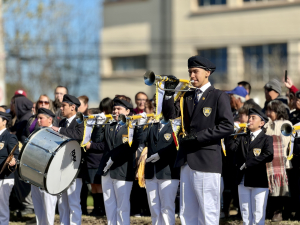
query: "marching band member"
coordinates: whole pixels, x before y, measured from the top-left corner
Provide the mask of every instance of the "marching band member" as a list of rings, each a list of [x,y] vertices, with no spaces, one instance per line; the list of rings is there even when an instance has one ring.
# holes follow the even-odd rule
[[[61,225],[81,225],[81,217],[82,213],[80,203],[80,196],[82,184],[82,179],[78,176],[73,182],[69,188],[64,192],[62,194],[58,199],[58,208],[60,216]],[[62,114],[65,118],[59,124],[60,127],[52,127],[53,130],[62,134],[68,137],[75,139],[80,143],[82,142],[84,131],[84,123],[79,124],[75,119],[78,108],[80,105],[80,101],[75,97],[66,93],[63,98],[61,110]]]
[[[241,213],[244,225],[257,224],[265,225],[266,208],[269,190],[268,187],[268,181],[266,163],[273,161],[273,137],[265,134],[262,128],[268,120],[267,116],[259,110],[253,108],[249,110],[249,124],[248,128],[251,131],[245,136],[237,136],[237,138],[228,140],[227,149],[236,153],[237,180]]]
[[[10,194],[14,185],[14,175],[11,171],[15,169],[16,160],[19,153],[18,146],[14,153],[14,157],[9,164],[8,168],[5,168],[3,172],[0,175],[0,224],[7,225],[9,224],[10,211],[9,208],[9,200]],[[7,113],[0,112],[0,168],[1,170],[8,156],[18,142],[16,135],[10,133],[7,129],[7,124],[11,119],[11,115]]]
[[[134,178],[134,168],[133,170],[134,153],[137,148],[135,140],[130,148],[128,142],[128,131],[126,126],[118,122],[114,122],[109,125],[106,125],[104,132],[100,137],[99,143],[92,142],[90,145],[87,145],[87,149],[91,149],[98,150],[104,153],[100,163],[98,171],[94,180],[101,179],[104,198],[104,201],[108,225],[114,225],[119,224],[130,225],[130,195]],[[113,113],[117,121],[120,114],[128,115],[132,109],[132,104],[125,100],[117,98],[114,98],[113,103]]]
[[[151,214],[152,224],[155,225],[164,225],[175,224],[175,200],[179,184],[180,168],[174,168],[174,164],[177,156],[177,150],[174,142],[172,133],[173,133],[171,122],[165,124],[160,121],[159,123],[155,123],[144,130],[143,126],[136,131],[138,133],[142,133],[142,135],[137,135],[140,144],[147,144],[148,149],[145,170],[146,190]]]
[[[50,225],[54,224],[55,213],[55,209],[57,200],[57,197],[50,194],[33,185],[31,185],[31,190],[32,198],[34,206],[34,210],[36,215],[36,221],[37,225]],[[55,115],[51,110],[44,108],[39,108],[37,112],[37,115],[38,125],[40,128],[45,127],[52,127],[53,121],[55,117]]]
[[[180,217],[182,225],[207,224],[219,224],[220,208],[220,190],[222,166],[222,160],[221,139],[233,133],[233,120],[231,111],[229,98],[227,94],[214,88],[209,81],[209,76],[213,73],[216,68],[214,64],[204,57],[198,56],[194,56],[188,59],[188,69],[190,77],[196,90],[186,92],[183,98],[183,112],[180,112],[180,102],[174,103],[174,91],[165,91],[165,96],[163,102],[163,114],[168,119],[183,116],[184,126],[187,135],[181,138],[179,150],[175,164],[175,167],[181,167],[180,182]],[[177,82],[169,81],[165,82],[165,89],[175,89],[179,82],[174,76],[170,76]]]

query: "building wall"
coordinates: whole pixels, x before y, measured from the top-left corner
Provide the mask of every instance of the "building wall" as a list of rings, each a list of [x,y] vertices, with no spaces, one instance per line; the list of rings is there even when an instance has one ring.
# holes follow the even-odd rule
[[[263,81],[259,81],[252,77],[246,76],[247,72],[244,68],[243,46],[263,45],[267,44],[286,43],[288,52],[287,67],[282,69],[282,75],[286,68],[290,77],[294,80],[296,85],[300,86],[299,76],[300,72],[300,34],[299,30],[300,18],[300,0],[293,1],[245,2],[238,0],[227,0],[227,5],[204,7],[198,7],[197,0],[170,0],[166,1],[153,0],[127,1],[104,4],[104,25],[102,33],[101,59],[102,92],[101,97],[105,97],[109,93],[115,93],[108,84],[107,77],[140,77],[143,71],[133,71],[129,73],[112,73],[110,56],[135,55],[143,54],[148,55],[147,67],[158,74],[173,74],[180,78],[188,79],[187,66],[187,60],[191,55],[196,55],[198,50],[204,49],[227,48],[227,77],[221,78],[214,83],[217,88],[224,89],[232,89],[236,86],[238,81],[245,80],[250,81],[254,90],[253,95],[262,106],[264,101],[263,87],[267,79],[271,79],[272,75]],[[120,86],[116,80],[115,86],[122,92],[128,90],[129,94],[137,89],[138,81],[131,78],[131,82]],[[153,89],[148,88],[141,83],[139,89],[145,89],[149,93],[153,93]]]
[[[6,92],[5,73],[5,57],[4,42],[3,37],[4,39],[3,32],[3,28],[2,9],[2,0],[0,0],[0,105],[2,105],[6,104]]]

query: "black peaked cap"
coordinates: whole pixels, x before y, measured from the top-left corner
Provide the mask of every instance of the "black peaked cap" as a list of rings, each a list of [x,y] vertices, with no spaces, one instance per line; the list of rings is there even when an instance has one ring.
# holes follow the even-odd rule
[[[269,119],[268,118],[262,111],[255,108],[250,108],[249,111],[249,116],[252,115],[256,115],[260,117],[265,123],[267,123]]]
[[[132,104],[125,100],[120,99],[118,98],[114,98],[113,101],[113,106],[121,106],[127,109],[128,109],[132,110],[133,108]]]
[[[52,117],[53,119],[55,116],[55,115],[51,110],[44,108],[39,108],[38,110],[38,114],[44,114]]]
[[[188,68],[194,68],[194,67],[198,68],[202,68],[206,70],[211,71],[212,74],[216,69],[216,67],[211,61],[204,57],[198,55],[196,56],[190,57],[188,60]]]
[[[1,117],[6,120],[9,121],[10,121],[12,117],[11,114],[3,112],[0,112],[0,117]]]
[[[80,101],[74,96],[67,94],[66,93],[63,97],[63,101],[61,102],[64,102],[74,104],[78,107],[81,105]]]

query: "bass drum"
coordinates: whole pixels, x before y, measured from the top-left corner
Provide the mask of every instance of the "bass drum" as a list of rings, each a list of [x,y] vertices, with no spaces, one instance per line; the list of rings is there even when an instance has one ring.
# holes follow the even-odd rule
[[[27,142],[23,146],[22,150],[19,156],[19,164],[18,171],[20,178],[26,182],[41,188],[50,194],[55,195],[60,194],[69,187],[78,174],[82,155],[79,143],[75,140],[60,134],[48,128],[44,128],[30,135]]]

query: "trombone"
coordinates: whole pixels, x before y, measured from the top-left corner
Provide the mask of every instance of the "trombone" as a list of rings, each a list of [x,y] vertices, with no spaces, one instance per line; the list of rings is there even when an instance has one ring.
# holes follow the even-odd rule
[[[144,118],[142,117],[144,116],[140,115],[126,116],[128,117],[124,116],[126,115],[120,114],[118,118],[118,121],[120,121],[121,125],[125,125],[126,123],[126,125],[130,124],[134,121],[140,119]],[[153,113],[151,114],[146,114],[147,119],[148,118],[152,118],[150,117],[154,118],[154,114]],[[142,124],[145,125],[147,124]]]
[[[76,115],[75,120],[76,118],[77,123],[81,124],[82,123],[86,120],[96,119],[103,118],[99,115],[101,114],[97,114],[85,116],[80,112],[77,112]],[[112,114],[105,115],[106,118],[105,123],[101,124],[103,125],[107,125],[114,121],[113,116]]]
[[[281,134],[285,136],[290,136],[294,134],[296,132],[300,130],[300,125],[296,126],[292,126],[288,123],[284,123],[283,125],[282,123],[281,130]],[[300,137],[295,137],[294,135],[294,138],[300,138]]]
[[[144,75],[144,83],[149,86],[153,85],[154,83],[158,82],[158,88],[164,91],[174,91],[174,89],[165,89],[161,87],[163,81],[169,81],[176,82],[176,80],[168,78],[167,76],[161,75],[156,75],[153,71],[149,70],[147,70]],[[182,79],[177,79],[182,83],[186,84],[188,85],[184,88],[188,88],[186,89],[180,90],[180,92],[186,92],[196,88],[191,84],[195,81]]]

